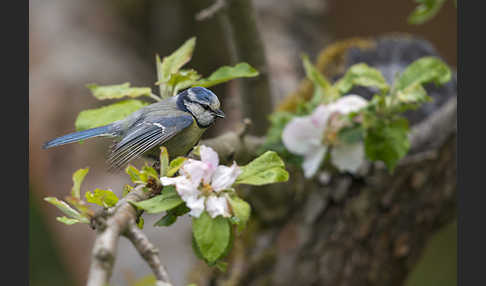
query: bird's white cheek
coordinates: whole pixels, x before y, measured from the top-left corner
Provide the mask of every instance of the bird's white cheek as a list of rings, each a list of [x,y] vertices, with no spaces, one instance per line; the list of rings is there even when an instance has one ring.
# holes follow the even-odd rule
[[[198,122],[202,125],[205,126],[210,125],[214,120],[214,119],[213,115],[209,112],[205,111],[197,117]]]
[[[204,126],[209,126],[214,121],[214,117],[210,112],[206,110],[198,104],[197,104],[189,102],[185,104],[187,105],[186,106],[190,111],[196,119],[199,125]]]

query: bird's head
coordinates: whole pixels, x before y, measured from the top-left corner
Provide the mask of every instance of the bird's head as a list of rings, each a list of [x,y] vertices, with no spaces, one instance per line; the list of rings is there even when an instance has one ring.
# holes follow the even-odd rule
[[[186,110],[195,118],[199,126],[204,128],[208,127],[215,121],[216,117],[224,118],[226,116],[220,108],[220,103],[218,97],[211,91],[203,87],[192,87],[179,94],[179,102],[182,103],[180,107]]]

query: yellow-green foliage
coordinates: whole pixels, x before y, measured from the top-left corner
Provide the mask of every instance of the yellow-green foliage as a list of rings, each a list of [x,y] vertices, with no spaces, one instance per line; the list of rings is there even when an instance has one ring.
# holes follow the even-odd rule
[[[375,42],[371,39],[367,38],[350,38],[345,40],[339,41],[330,45],[319,53],[317,60],[316,66],[319,71],[324,74],[327,78],[331,78],[337,75],[345,73],[345,62],[348,49],[353,48],[358,48],[364,50],[373,48],[375,46]],[[302,101],[306,101],[310,100],[313,94],[313,83],[308,79],[306,78],[301,81],[297,90],[289,94],[276,108],[277,111],[294,111],[298,103]]]

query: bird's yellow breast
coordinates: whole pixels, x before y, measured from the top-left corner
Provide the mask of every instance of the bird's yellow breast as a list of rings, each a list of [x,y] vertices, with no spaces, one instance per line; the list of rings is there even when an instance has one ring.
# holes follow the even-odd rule
[[[183,130],[172,138],[163,144],[168,150],[169,154],[171,160],[179,156],[184,156],[197,144],[200,139],[206,128],[200,128],[195,121],[191,125]]]

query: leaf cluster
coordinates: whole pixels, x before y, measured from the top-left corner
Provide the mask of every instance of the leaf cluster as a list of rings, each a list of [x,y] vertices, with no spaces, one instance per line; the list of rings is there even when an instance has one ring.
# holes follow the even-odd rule
[[[245,228],[249,220],[251,212],[251,206],[232,189],[225,191],[232,216],[228,218],[219,216],[212,219],[205,210],[199,218],[193,218],[193,248],[198,256],[212,266],[222,269],[226,263],[221,261],[231,248],[234,233],[241,233]],[[80,188],[89,168],[77,170],[73,175],[73,186],[70,196],[65,199],[73,205],[53,197],[48,197],[44,199],[57,207],[67,216],[56,218],[61,222],[69,225],[77,223],[89,223],[95,212],[89,208],[86,203],[96,204],[104,208],[115,207],[120,199],[110,190],[104,190],[97,188],[92,192],[88,190],[85,194],[86,201],[81,199]],[[282,159],[274,151],[268,151],[241,168],[242,172],[237,178],[232,187],[242,184],[257,186],[287,181],[289,176]],[[178,217],[187,214],[190,210],[177,192],[175,185],[163,186],[159,195],[143,201],[129,201],[133,206],[150,214],[166,213],[153,224],[157,227],[168,227],[175,223]],[[146,165],[139,169],[131,165],[126,166],[125,171],[135,185],[147,186],[154,183],[160,186],[160,177],[165,176],[172,177],[178,175],[178,171],[187,159],[179,156],[171,161],[166,148],[162,146],[160,154],[160,173],[151,167]],[[123,192],[123,196],[127,195],[134,187],[126,185]],[[139,227],[143,229],[143,219],[141,216],[138,222]]]
[[[196,86],[209,87],[226,82],[233,79],[258,76],[259,72],[247,63],[243,62],[239,63],[234,66],[222,66],[205,78],[194,69],[182,69],[191,60],[196,44],[196,38],[192,37],[183,43],[184,44],[171,54],[161,59],[159,55],[156,55],[156,62],[157,80],[154,84],[159,87],[159,95],[153,93],[151,87],[132,87],[129,82],[111,85],[100,85],[93,83],[86,85],[96,99],[101,100],[122,100],[117,102],[103,106],[99,108],[85,110],[80,112],[75,122],[75,127],[77,131],[93,128],[109,124],[124,118],[135,111],[150,103],[145,100],[160,101],[166,98],[177,95],[180,91],[187,88]]]
[[[80,189],[83,181],[89,170],[89,168],[85,168],[83,169],[79,169],[72,175],[73,185],[70,196],[65,196],[65,201],[52,197],[47,197],[43,199],[55,206],[67,216],[57,217],[58,221],[68,225],[71,225],[77,223],[89,223],[94,214],[94,212],[87,203],[91,203],[99,205],[106,208],[114,206],[118,201],[118,197],[110,190],[104,190],[97,188],[92,192],[88,190],[85,194],[86,201],[82,199]]]
[[[408,16],[408,23],[416,25],[422,24],[432,19],[440,10],[443,6],[446,0],[414,0],[418,4],[412,13]],[[457,0],[453,0],[456,7],[457,7]]]
[[[391,87],[387,82],[380,71],[363,63],[359,63],[350,67],[341,78],[333,84],[311,64],[307,56],[303,55],[302,59],[307,78],[312,81],[314,88],[314,95],[309,101],[301,102],[295,112],[279,111],[271,114],[270,119],[271,124],[262,150],[274,150],[288,162],[299,166],[302,158],[292,154],[284,146],[282,140],[282,132],[286,125],[295,117],[309,115],[318,105],[330,103],[349,92],[353,86],[360,86],[371,87],[377,91],[367,106],[359,111],[348,114],[343,119],[346,123],[338,132],[340,142],[353,143],[364,141],[366,158],[372,161],[383,161],[391,172],[400,159],[406,155],[410,147],[408,136],[409,131],[408,120],[401,115],[405,111],[418,108],[422,104],[432,100],[428,95],[423,85],[430,82],[440,85],[450,80],[451,72],[447,65],[439,59],[434,57],[423,57],[413,62],[400,74],[396,77]]]
[[[228,201],[232,216],[228,218],[220,216],[213,218],[205,211],[197,218],[193,218],[192,230],[193,234],[193,247],[196,255],[212,266],[221,267],[225,264],[221,261],[231,248],[234,232],[241,233],[245,228],[249,220],[251,211],[250,205],[233,190],[228,190]],[[285,168],[283,160],[274,151],[268,151],[241,168],[242,172],[235,181],[233,187],[242,184],[258,186],[287,181],[289,175]],[[175,223],[178,217],[187,214],[190,210],[178,194],[174,186],[164,186],[161,194],[147,200],[131,203],[138,208],[152,214],[166,212],[153,226],[159,227],[168,227]],[[174,177],[186,158],[180,156],[169,162],[168,154],[163,146],[160,161],[160,176]]]

